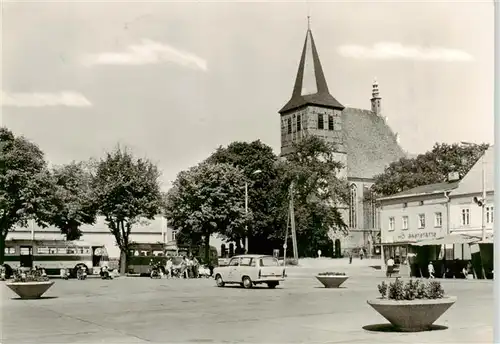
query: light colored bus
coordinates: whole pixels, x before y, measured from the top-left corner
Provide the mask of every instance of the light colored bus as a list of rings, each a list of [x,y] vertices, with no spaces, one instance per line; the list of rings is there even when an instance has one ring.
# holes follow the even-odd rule
[[[85,265],[88,274],[98,274],[101,266],[108,265],[109,259],[106,248],[102,245],[94,245],[81,241],[49,240],[12,240],[6,239],[5,246],[4,264],[8,274],[14,269],[21,267],[39,267],[45,269],[47,275],[59,275],[61,268],[69,269],[71,275],[74,277],[78,268]]]

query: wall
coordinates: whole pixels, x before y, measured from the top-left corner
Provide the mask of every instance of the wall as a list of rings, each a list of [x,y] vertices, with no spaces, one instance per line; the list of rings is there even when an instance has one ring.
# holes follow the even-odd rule
[[[481,235],[482,223],[482,210],[473,200],[473,196],[482,197],[482,193],[454,196],[450,197],[450,233],[460,233],[474,235]],[[462,225],[462,209],[469,209],[469,217],[470,221],[469,225]],[[487,198],[486,207],[493,206],[493,201],[494,197],[493,193],[488,193]],[[493,230],[493,223],[486,223],[486,228],[487,234],[491,234]]]
[[[381,201],[380,215],[381,235],[381,243],[409,242],[441,237],[447,234],[447,217],[446,198],[441,194],[439,195],[432,195],[417,197],[409,197],[396,200],[387,200]],[[425,228],[418,228],[418,214],[425,214]],[[442,218],[441,227],[435,227],[435,213],[440,211]],[[389,230],[390,217],[394,217],[395,221],[394,231]],[[403,216],[408,216],[408,229],[403,229]],[[406,208],[403,204],[406,203]]]

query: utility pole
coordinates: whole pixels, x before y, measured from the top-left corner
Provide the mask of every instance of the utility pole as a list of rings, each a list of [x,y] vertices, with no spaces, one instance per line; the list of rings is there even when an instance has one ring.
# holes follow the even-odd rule
[[[293,249],[294,258],[298,263],[298,251],[296,233],[295,225],[294,208],[294,185],[293,180],[290,186],[290,218],[291,230]]]
[[[482,241],[484,242],[486,238],[486,178],[485,157],[485,153],[483,153],[483,155],[481,159],[482,171],[482,207],[481,205],[482,211]]]
[[[248,182],[245,182],[245,218],[246,216],[245,223],[245,253],[248,253],[248,228],[247,224],[248,214]]]

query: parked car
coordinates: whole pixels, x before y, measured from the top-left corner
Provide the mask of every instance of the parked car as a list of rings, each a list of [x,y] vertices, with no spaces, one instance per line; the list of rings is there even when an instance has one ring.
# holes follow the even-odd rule
[[[270,288],[274,288],[279,285],[279,282],[284,281],[286,275],[284,267],[280,266],[278,260],[272,256],[264,255],[256,255],[246,254],[232,257],[227,266],[221,266],[213,270],[217,286],[222,287],[226,284],[239,284],[248,289],[256,285],[265,283]]]

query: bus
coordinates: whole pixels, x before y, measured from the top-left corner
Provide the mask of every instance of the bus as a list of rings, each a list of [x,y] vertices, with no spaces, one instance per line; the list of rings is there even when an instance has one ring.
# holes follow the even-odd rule
[[[202,251],[198,246],[197,250],[190,247],[180,247],[175,250],[168,250],[163,243],[130,243],[129,250],[127,273],[135,275],[148,276],[151,272],[151,263],[156,264],[160,264],[160,266],[165,267],[167,259],[171,257],[173,265],[177,265],[181,263],[183,256],[188,256],[190,252],[194,252],[197,258],[201,263],[203,260],[203,256]],[[218,266],[218,254],[216,248],[211,246],[211,266]]]
[[[76,272],[82,266],[86,266],[88,275],[95,274],[99,274],[101,266],[109,265],[109,258],[105,246],[101,245],[94,245],[81,241],[51,240],[27,240],[7,239],[5,243],[4,267],[5,266],[7,275],[11,274],[13,269],[23,267],[30,268],[37,267],[45,269],[47,275],[59,275],[62,268],[69,270],[71,277],[76,277]]]

